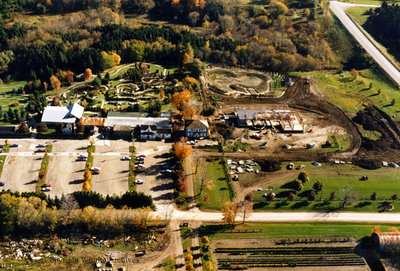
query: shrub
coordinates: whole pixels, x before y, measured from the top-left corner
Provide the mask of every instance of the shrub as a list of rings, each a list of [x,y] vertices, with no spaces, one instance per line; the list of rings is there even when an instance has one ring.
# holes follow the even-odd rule
[[[269,201],[273,201],[277,198],[276,197],[275,193],[271,192],[267,194],[266,199]]]
[[[296,197],[294,193],[290,192],[288,196],[288,200],[290,201],[294,201]]]
[[[298,175],[298,179],[303,183],[305,183],[309,181],[309,176],[307,172],[303,171],[301,171]]]
[[[398,199],[398,194],[393,194],[391,197],[392,200],[394,201]]]
[[[317,182],[313,184],[313,186],[314,190],[318,192],[319,191],[321,191],[323,187],[323,183],[319,180],[317,181],[315,181]]]
[[[311,191],[309,194],[308,198],[311,202],[312,201],[316,200],[317,196],[316,192],[315,191]]]
[[[329,201],[335,201],[336,199],[336,194],[333,190],[333,192],[331,192],[330,196]]]
[[[375,201],[379,198],[378,197],[376,192],[374,192],[372,193],[370,199],[371,197],[371,200]]]

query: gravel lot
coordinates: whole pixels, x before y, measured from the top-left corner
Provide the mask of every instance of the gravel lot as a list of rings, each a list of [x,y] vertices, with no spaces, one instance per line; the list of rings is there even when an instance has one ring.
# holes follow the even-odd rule
[[[5,182],[5,186],[2,189],[14,191],[25,192],[34,192],[35,190],[37,178],[41,163],[41,156],[9,156],[5,161],[1,178],[1,182]]]
[[[46,183],[52,184],[52,191],[48,192],[51,195],[57,195],[68,194],[73,192],[82,190],[83,176],[84,171],[85,163],[84,161],[75,161],[77,156],[52,156],[50,160],[47,178]]]
[[[111,194],[121,195],[128,191],[128,187],[129,161],[122,161],[120,160],[122,156],[107,156],[103,155],[99,156],[94,155],[93,166],[100,167],[101,170],[99,175],[92,175],[92,190],[98,192],[102,194]]]

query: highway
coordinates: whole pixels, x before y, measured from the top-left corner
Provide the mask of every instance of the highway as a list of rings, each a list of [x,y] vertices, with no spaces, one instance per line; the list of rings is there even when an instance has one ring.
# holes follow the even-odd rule
[[[400,73],[399,69],[388,60],[364,34],[357,26],[349,17],[346,13],[345,10],[350,7],[357,6],[376,7],[380,7],[375,5],[368,5],[354,4],[344,3],[336,1],[330,1],[330,9],[335,15],[342,23],[345,27],[357,41],[368,53],[396,83],[400,86]]]

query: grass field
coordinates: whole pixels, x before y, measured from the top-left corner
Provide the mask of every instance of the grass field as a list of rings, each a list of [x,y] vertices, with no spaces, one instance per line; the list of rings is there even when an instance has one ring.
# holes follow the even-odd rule
[[[310,181],[304,184],[303,190],[297,192],[296,201],[286,201],[288,192],[293,190],[280,186],[295,179],[300,171],[294,170],[289,176],[274,184],[267,187],[262,187],[264,191],[254,191],[254,198],[255,208],[260,210],[293,211],[299,210],[304,211],[323,211],[329,208],[334,209],[341,205],[340,196],[340,191],[343,186],[351,187],[358,195],[359,200],[350,206],[346,206],[344,210],[361,211],[379,211],[378,206],[385,200],[391,202],[391,196],[396,193],[400,194],[400,169],[390,168],[382,168],[375,170],[369,170],[360,168],[356,166],[347,164],[343,165],[330,165],[324,164],[320,167],[313,167],[310,162],[295,162],[294,167],[303,164],[306,166],[305,170],[309,175]],[[308,191],[313,190],[312,186],[318,180],[322,181],[324,185],[322,191],[317,194],[317,201],[310,201],[308,205],[301,205],[300,200],[307,200]],[[263,195],[268,192],[274,192],[279,198],[282,194],[282,200],[278,199],[272,202],[267,201]],[[333,191],[335,191],[337,200],[329,204],[323,202],[323,200],[327,200]],[[376,192],[378,196],[378,200],[374,201],[370,201],[371,193]],[[400,211],[400,201],[398,200],[393,203],[395,207],[394,211]],[[364,175],[368,176],[368,180],[362,181],[359,179]],[[284,167],[281,171],[287,171]]]
[[[359,6],[355,7],[353,7],[346,9],[346,12],[355,18],[360,25],[363,25],[366,21],[368,19],[369,15],[365,14],[371,7]]]
[[[382,3],[382,1],[376,0],[343,0],[339,2],[351,3],[358,4],[377,5],[381,5]],[[397,2],[391,1],[387,1],[388,4],[392,4]]]
[[[391,105],[392,98],[400,102],[400,93],[398,89],[386,76],[381,70],[373,70],[367,69],[359,72],[358,79],[354,79],[350,72],[343,72],[339,74],[334,74],[326,72],[320,72],[316,71],[304,73],[293,73],[302,76],[312,76],[319,91],[321,91],[330,102],[342,110],[347,113],[356,113],[364,108],[364,104],[373,104],[390,116],[395,116],[392,118],[396,121],[400,121],[400,116],[397,105]],[[381,91],[380,95],[378,92],[379,88]],[[372,86],[370,89],[369,87],[372,82]]]
[[[231,200],[229,190],[229,185],[224,172],[223,167],[219,159],[208,162],[202,159],[197,168],[197,173],[195,179],[194,187],[196,198],[197,203],[204,209],[211,209],[222,210],[224,202]],[[204,187],[204,185],[211,180],[213,184],[211,190],[201,189],[203,183]],[[209,200],[205,202],[204,197],[206,194],[209,196]]]
[[[212,230],[212,225],[206,235],[211,239],[227,239],[250,238],[273,238],[296,237],[323,237],[346,236],[360,239],[366,236],[370,236],[373,230],[376,226],[380,226],[380,231],[388,231],[392,226],[399,227],[400,225],[378,224],[370,224],[362,223],[364,224],[342,223],[249,223],[245,224],[239,224],[235,226],[234,230],[261,230],[260,232],[246,233],[234,233]]]
[[[347,150],[350,146],[350,139],[348,136],[344,135],[331,135],[333,136],[328,136],[327,141],[328,139],[331,144],[331,146],[330,147],[325,145],[325,143],[323,144],[321,144],[321,149],[322,147],[324,151],[328,152],[343,151]]]

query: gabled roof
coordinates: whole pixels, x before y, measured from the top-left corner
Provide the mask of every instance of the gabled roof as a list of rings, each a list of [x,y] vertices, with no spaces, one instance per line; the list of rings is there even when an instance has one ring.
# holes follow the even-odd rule
[[[72,103],[74,104],[69,105],[67,108],[72,116],[73,116],[79,119],[82,117],[84,110],[84,108],[78,104],[76,103]]]
[[[155,117],[137,117],[137,114],[132,114],[131,112],[127,113],[123,112],[109,112],[106,120],[104,126],[108,127],[112,127],[116,125],[127,125],[131,127],[141,126],[146,125],[154,125],[158,127],[159,128],[169,128],[173,127],[169,124],[169,118]]]
[[[185,129],[208,129],[209,127],[208,122],[205,120],[186,120],[185,123]]]
[[[43,122],[54,123],[74,123],[76,120],[81,118],[84,110],[83,107],[75,103],[68,106],[69,107],[49,106],[45,107],[44,110],[41,121]]]
[[[67,107],[49,106],[48,106],[44,108],[44,110],[41,121],[43,122],[52,123],[73,123],[76,121],[76,117],[72,116],[69,111]]]

